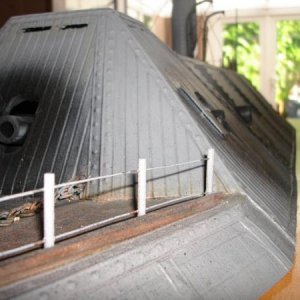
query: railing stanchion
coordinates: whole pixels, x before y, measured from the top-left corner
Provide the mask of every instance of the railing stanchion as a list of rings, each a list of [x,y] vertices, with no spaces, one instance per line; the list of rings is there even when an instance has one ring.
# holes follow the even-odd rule
[[[205,194],[209,194],[212,193],[213,189],[213,181],[214,163],[214,149],[210,148],[211,149],[208,149],[207,159],[206,166],[206,189]]]
[[[44,247],[46,248],[50,248],[54,246],[55,240],[55,198],[54,191],[55,179],[55,175],[52,173],[47,173],[45,174],[44,175],[44,200],[43,204],[44,216]]]
[[[138,216],[142,216],[146,214],[146,159],[139,159],[138,170],[138,212]]]
[[[146,159],[139,159],[138,164],[137,179],[138,183],[137,190],[137,210],[136,210],[91,224],[59,235],[55,237],[55,189],[73,185],[83,184],[95,180],[105,179],[128,174],[136,174],[136,171],[128,171],[107,175],[90,178],[82,179],[75,181],[63,183],[55,185],[55,174],[51,173],[44,174],[44,187],[39,189],[24,192],[12,195],[8,195],[0,198],[0,203],[9,200],[33,195],[37,193],[44,193],[44,199],[43,203],[44,213],[44,218],[43,223],[44,235],[43,239],[36,242],[2,252],[0,252],[0,259],[23,253],[24,252],[37,248],[44,243],[44,248],[50,248],[54,246],[55,242],[87,231],[128,218],[132,216],[142,216],[146,214],[146,210],[151,211],[164,207],[167,205],[172,205],[181,201],[185,201],[203,196],[206,194],[212,193],[213,187],[213,176],[214,154],[214,149],[209,149],[208,151],[206,163],[199,166],[200,167],[205,167],[206,173],[205,183],[206,185],[205,193],[191,195],[169,200],[165,202],[146,207],[147,183],[147,171],[182,166],[188,164],[194,164],[203,161],[203,159],[192,161],[178,163],[171,165],[153,167],[146,169],[147,164]]]

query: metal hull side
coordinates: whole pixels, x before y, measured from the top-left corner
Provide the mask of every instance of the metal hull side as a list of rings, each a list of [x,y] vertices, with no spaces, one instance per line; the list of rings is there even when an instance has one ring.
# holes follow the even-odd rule
[[[139,237],[124,242],[102,253],[74,263],[65,268],[37,276],[32,280],[27,280],[10,286],[1,291],[7,298],[22,299],[36,299],[44,297],[51,299],[52,297],[68,299],[80,298],[95,299],[135,299],[139,298],[158,299],[256,299],[282,277],[292,265],[291,254],[288,246],[290,242],[256,206],[253,202],[248,200],[245,196],[236,195],[228,198],[225,202],[206,212],[197,214],[188,218]]]

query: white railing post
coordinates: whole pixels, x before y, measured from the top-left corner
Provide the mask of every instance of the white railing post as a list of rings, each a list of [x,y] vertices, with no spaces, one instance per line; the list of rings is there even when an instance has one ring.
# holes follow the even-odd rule
[[[206,189],[205,194],[209,194],[212,193],[213,189],[213,181],[214,163],[214,149],[210,148],[209,150],[208,148],[206,167]]]
[[[47,248],[53,247],[55,242],[55,198],[54,191],[55,179],[55,175],[52,173],[45,173],[44,176],[44,201],[43,205],[44,215],[44,247]]]
[[[146,159],[139,159],[138,168],[138,212],[138,216],[142,216],[145,215],[146,211]]]

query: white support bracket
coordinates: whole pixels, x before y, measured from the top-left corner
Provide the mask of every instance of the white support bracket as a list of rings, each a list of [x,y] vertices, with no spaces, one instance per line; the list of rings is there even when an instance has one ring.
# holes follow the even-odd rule
[[[46,248],[50,248],[54,246],[55,240],[55,195],[54,191],[55,181],[55,174],[51,173],[45,173],[44,176],[44,201],[43,205],[44,215],[44,247]]]
[[[214,149],[210,148],[209,150],[208,148],[206,167],[206,189],[205,194],[211,194],[213,191],[213,181],[214,163]]]
[[[138,168],[138,212],[138,216],[142,216],[146,214],[146,159],[139,159]]]

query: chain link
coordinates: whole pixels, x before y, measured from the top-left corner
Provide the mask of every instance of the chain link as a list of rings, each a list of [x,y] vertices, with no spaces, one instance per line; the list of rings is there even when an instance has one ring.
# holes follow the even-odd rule
[[[9,211],[4,211],[0,213],[0,226],[6,226],[11,225],[11,224],[20,220],[20,218],[29,217],[34,215],[39,212],[42,206],[42,202],[40,201],[34,201],[32,202],[28,202],[22,205],[12,209]]]
[[[42,207],[42,200],[37,200],[33,201],[29,201],[22,205],[12,209],[9,211],[4,211],[0,212],[0,227],[8,226],[20,220],[20,218],[28,217],[33,216],[39,212]],[[56,203],[59,201],[65,200],[72,201],[76,200],[80,200],[83,193],[85,189],[86,185],[85,183],[78,183],[80,184],[65,186],[61,188],[55,192],[55,199]],[[78,176],[70,180],[72,181],[81,180],[85,179],[85,176]]]

